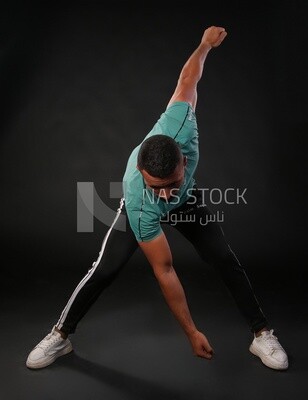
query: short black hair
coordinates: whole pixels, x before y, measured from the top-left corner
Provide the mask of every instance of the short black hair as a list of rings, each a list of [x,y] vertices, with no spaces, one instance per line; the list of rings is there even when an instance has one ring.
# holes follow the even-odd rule
[[[161,134],[157,134],[152,136],[151,136],[143,141],[139,150],[138,157],[138,165],[139,169],[144,169],[149,174],[154,177],[157,177],[162,179],[171,175],[174,171],[181,159],[182,154],[178,143],[171,137]]]

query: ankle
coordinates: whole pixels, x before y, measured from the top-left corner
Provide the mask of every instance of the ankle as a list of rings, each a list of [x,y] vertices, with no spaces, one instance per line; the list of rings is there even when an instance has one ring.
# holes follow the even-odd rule
[[[55,332],[56,330],[59,334],[60,332],[60,334],[63,339],[67,339],[68,335],[56,327],[55,328]]]
[[[261,333],[265,331],[269,331],[268,327],[265,327],[263,328],[257,332],[255,332],[255,337],[257,337],[261,336]]]

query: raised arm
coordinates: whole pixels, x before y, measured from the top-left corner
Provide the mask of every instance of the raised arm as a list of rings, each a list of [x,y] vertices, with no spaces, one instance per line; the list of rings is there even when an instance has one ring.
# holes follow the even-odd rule
[[[211,49],[219,46],[228,33],[221,27],[211,26],[204,31],[200,44],[191,55],[182,68],[175,90],[168,104],[169,107],[174,101],[184,101],[190,103],[195,111],[197,101],[197,85],[202,76],[204,64],[208,54]]]
[[[152,267],[156,278],[160,286],[161,290],[168,305],[174,315],[184,330],[192,346],[194,354],[200,357],[210,359],[212,356],[213,350],[204,334],[197,329],[191,316],[182,285],[173,267],[171,252],[165,234],[163,233],[156,238],[148,242],[140,242],[139,244],[141,248]]]

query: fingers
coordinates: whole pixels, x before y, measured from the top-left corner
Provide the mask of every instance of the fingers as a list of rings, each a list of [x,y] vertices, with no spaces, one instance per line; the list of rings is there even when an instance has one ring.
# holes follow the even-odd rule
[[[204,351],[201,352],[196,354],[197,356],[203,358],[210,359],[214,356],[212,355],[214,354]]]
[[[227,35],[227,33],[224,27],[216,26],[211,26],[205,30],[204,34],[202,38],[202,41],[207,43],[212,47],[217,47],[220,45]]]
[[[214,356],[212,355],[214,354],[206,352],[204,355],[204,358],[209,359],[210,359]]]
[[[226,33],[225,28],[221,27],[217,27],[217,30],[219,34],[219,39],[221,43],[226,36],[227,36],[227,31]]]
[[[227,36],[227,32],[226,31],[222,31],[220,34],[220,39],[222,40]]]
[[[212,26],[208,28],[204,31],[217,31],[220,35],[222,32],[226,32],[225,29],[226,28],[216,26]]]
[[[212,348],[208,349],[205,349],[206,358],[211,359],[213,357],[213,353],[214,353]]]
[[[212,348],[206,348],[205,346],[201,346],[203,347],[196,353],[197,356],[202,358],[211,359],[213,356],[214,352]]]

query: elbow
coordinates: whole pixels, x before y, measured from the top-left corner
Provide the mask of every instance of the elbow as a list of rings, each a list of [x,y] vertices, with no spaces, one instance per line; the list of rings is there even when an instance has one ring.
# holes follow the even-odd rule
[[[173,274],[174,270],[172,263],[165,263],[167,264],[153,265],[153,271],[155,276],[158,281],[162,281],[171,274]]]
[[[193,70],[189,68],[183,70],[180,76],[180,81],[182,85],[187,86],[195,86],[201,78],[201,74],[200,71]]]

